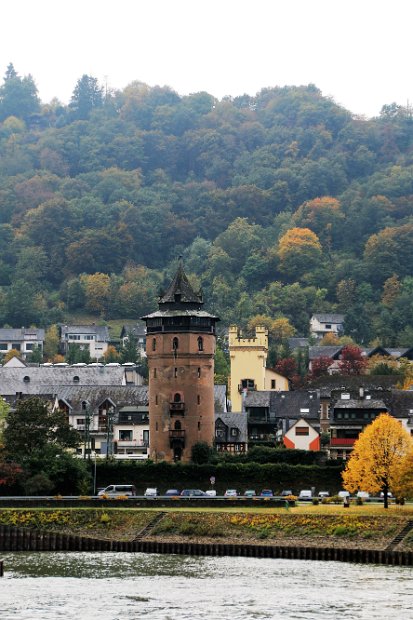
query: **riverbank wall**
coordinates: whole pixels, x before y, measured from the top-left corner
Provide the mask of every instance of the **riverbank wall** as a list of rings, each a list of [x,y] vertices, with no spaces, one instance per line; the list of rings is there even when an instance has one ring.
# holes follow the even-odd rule
[[[413,551],[380,550],[372,549],[301,546],[260,545],[236,543],[237,544],[191,542],[157,541],[150,540],[119,541],[100,539],[33,530],[8,526],[0,526],[0,552],[48,551],[87,552],[123,552],[169,554],[200,556],[234,556],[260,558],[278,558],[304,560],[333,561],[392,565],[403,566],[413,566]]]

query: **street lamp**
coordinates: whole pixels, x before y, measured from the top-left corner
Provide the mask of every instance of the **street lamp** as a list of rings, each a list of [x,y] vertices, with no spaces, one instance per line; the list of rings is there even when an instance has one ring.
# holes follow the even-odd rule
[[[86,455],[88,455],[88,460],[90,460],[91,445],[90,428],[90,424],[92,415],[88,406],[86,406],[85,413],[85,417],[84,440],[84,451],[83,458],[86,459]]]

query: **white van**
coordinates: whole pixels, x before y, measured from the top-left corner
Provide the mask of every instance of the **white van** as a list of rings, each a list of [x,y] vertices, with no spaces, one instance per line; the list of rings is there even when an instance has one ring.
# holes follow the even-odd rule
[[[307,501],[312,500],[312,491],[310,490],[301,490],[299,493],[298,499],[303,501]]]
[[[122,484],[114,485],[114,484],[108,486],[100,491],[99,490],[98,496],[104,496],[112,497],[124,496],[131,497],[137,495],[137,491],[135,485],[126,485]]]

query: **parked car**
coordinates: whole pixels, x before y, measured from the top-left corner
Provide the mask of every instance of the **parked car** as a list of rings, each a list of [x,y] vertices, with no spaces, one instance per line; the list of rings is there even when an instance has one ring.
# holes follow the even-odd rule
[[[322,499],[322,498],[326,498],[330,496],[330,493],[327,491],[321,491],[318,493],[318,497]]]
[[[389,491],[388,490],[387,495],[389,499],[393,498],[393,494]],[[384,492],[382,492],[384,491],[380,492],[380,498],[383,499],[384,497]]]
[[[176,489],[169,489],[165,492],[164,496],[167,497],[175,497],[180,496],[180,491]]]
[[[347,491],[340,491],[339,490],[338,495],[341,499],[348,498],[350,497],[350,493]]]
[[[286,490],[282,490],[280,495],[281,497],[285,497],[292,496],[293,495],[293,491],[288,489]]]
[[[238,495],[237,491],[234,489],[227,489],[224,494],[224,497],[237,497]]]
[[[216,497],[217,495],[217,493],[215,489],[210,489],[205,492],[206,496],[211,497]]]
[[[129,497],[137,495],[137,491],[134,485],[117,485],[113,484],[106,487],[106,488],[102,489],[98,492],[98,496],[106,496],[110,497],[125,496]]]
[[[261,497],[273,497],[273,491],[269,489],[263,489],[260,494]]]
[[[256,495],[256,494],[255,490],[251,489],[249,489],[244,492],[244,497],[255,497]]]
[[[145,491],[144,496],[148,498],[156,498],[158,493],[157,492],[157,488],[147,488]]]
[[[183,489],[181,492],[180,496],[183,497],[205,497],[207,496],[205,492],[199,489]]]
[[[310,490],[301,490],[299,493],[298,499],[302,501],[308,501],[312,500],[312,491]]]

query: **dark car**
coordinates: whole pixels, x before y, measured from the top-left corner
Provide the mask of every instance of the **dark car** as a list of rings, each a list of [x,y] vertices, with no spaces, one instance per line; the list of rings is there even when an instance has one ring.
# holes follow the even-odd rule
[[[180,491],[176,489],[169,489],[165,492],[164,496],[167,497],[175,497],[180,496]]]
[[[282,490],[281,494],[279,495],[282,497],[288,497],[293,495],[293,494],[292,490]]]
[[[182,497],[207,497],[207,494],[203,491],[199,489],[183,489],[180,495]]]
[[[261,497],[273,497],[273,491],[269,489],[263,489],[260,494]]]

